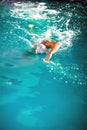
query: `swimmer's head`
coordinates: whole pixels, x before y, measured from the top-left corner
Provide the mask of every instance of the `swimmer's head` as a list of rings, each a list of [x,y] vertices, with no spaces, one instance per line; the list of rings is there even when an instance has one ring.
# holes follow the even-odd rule
[[[47,49],[45,45],[41,44],[38,44],[36,48],[36,55],[38,53],[39,54],[46,53]]]

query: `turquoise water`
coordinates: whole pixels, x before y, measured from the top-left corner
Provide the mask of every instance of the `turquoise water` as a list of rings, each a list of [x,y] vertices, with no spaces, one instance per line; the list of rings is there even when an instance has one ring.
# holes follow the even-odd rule
[[[0,130],[87,130],[87,56],[86,58],[87,50],[87,29],[87,16],[85,11],[85,7],[79,4],[62,3],[42,2],[29,2],[25,3],[21,2],[15,3],[1,3],[0,6]],[[37,55],[25,56],[26,49],[27,50],[42,39],[46,39],[55,41],[59,41],[62,45],[59,51],[54,55],[49,63],[44,63],[43,59],[46,55]],[[29,23],[34,25],[33,30],[28,27]]]

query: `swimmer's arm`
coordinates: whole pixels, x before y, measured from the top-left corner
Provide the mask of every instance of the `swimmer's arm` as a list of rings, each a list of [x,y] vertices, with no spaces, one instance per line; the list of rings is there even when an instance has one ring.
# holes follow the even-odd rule
[[[47,56],[44,58],[44,62],[45,62],[49,61],[52,56],[52,53],[50,51]]]
[[[48,54],[44,59],[45,62],[49,61],[54,53],[57,52],[58,48],[59,50],[60,44],[61,43],[56,43],[58,44],[54,44],[56,45],[50,50]]]

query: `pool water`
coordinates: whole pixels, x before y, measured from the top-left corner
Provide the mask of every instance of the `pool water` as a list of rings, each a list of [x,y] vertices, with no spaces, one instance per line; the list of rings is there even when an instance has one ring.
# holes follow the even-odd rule
[[[54,2],[32,2],[30,1],[25,3],[24,2],[6,3],[0,3],[0,130],[87,130],[87,55],[87,19],[86,8],[79,4],[73,4],[61,2],[62,3]],[[48,63],[44,63],[43,58],[47,55],[30,55],[25,56],[25,52],[30,48],[43,39],[53,40],[61,43],[61,47],[58,52],[54,55]],[[27,26],[31,24],[34,25],[32,29]]]

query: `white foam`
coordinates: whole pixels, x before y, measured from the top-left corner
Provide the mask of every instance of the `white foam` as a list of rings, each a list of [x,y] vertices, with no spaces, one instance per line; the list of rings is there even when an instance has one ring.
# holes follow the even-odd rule
[[[54,36],[55,38],[54,40],[58,42],[61,42],[62,46],[61,45],[61,50],[64,50],[72,46],[72,41],[73,37],[78,35],[80,32],[80,30],[79,29],[75,31],[70,29],[69,30],[69,25],[72,15],[73,15],[72,12],[62,12],[64,11],[60,8],[57,10],[50,8],[48,10],[48,4],[47,6],[45,2],[38,2],[40,3],[36,2],[38,3],[26,2],[28,3],[16,3],[12,4],[15,6],[11,9],[11,16],[17,18],[23,19],[25,20],[29,20],[29,18],[32,22],[32,20],[37,24],[35,25],[34,23],[35,28],[37,27],[37,29],[38,29],[36,33],[32,32],[34,31],[30,32],[28,31],[19,26],[18,29],[19,29],[23,30],[26,35],[29,34],[30,37],[36,41],[38,38],[51,40]],[[45,24],[44,24],[43,28],[39,28],[39,26],[43,26],[41,25],[42,23],[43,25],[45,19]],[[30,46],[32,46],[32,41],[29,42]],[[28,39],[22,39],[25,40],[28,44]],[[43,24],[42,22],[40,23],[39,20],[42,20],[43,22]],[[52,25],[50,24],[52,21]],[[69,6],[67,5],[66,5],[67,7]],[[16,25],[15,27],[17,28]],[[64,31],[63,29],[64,27]],[[37,26],[38,25],[38,28]]]

